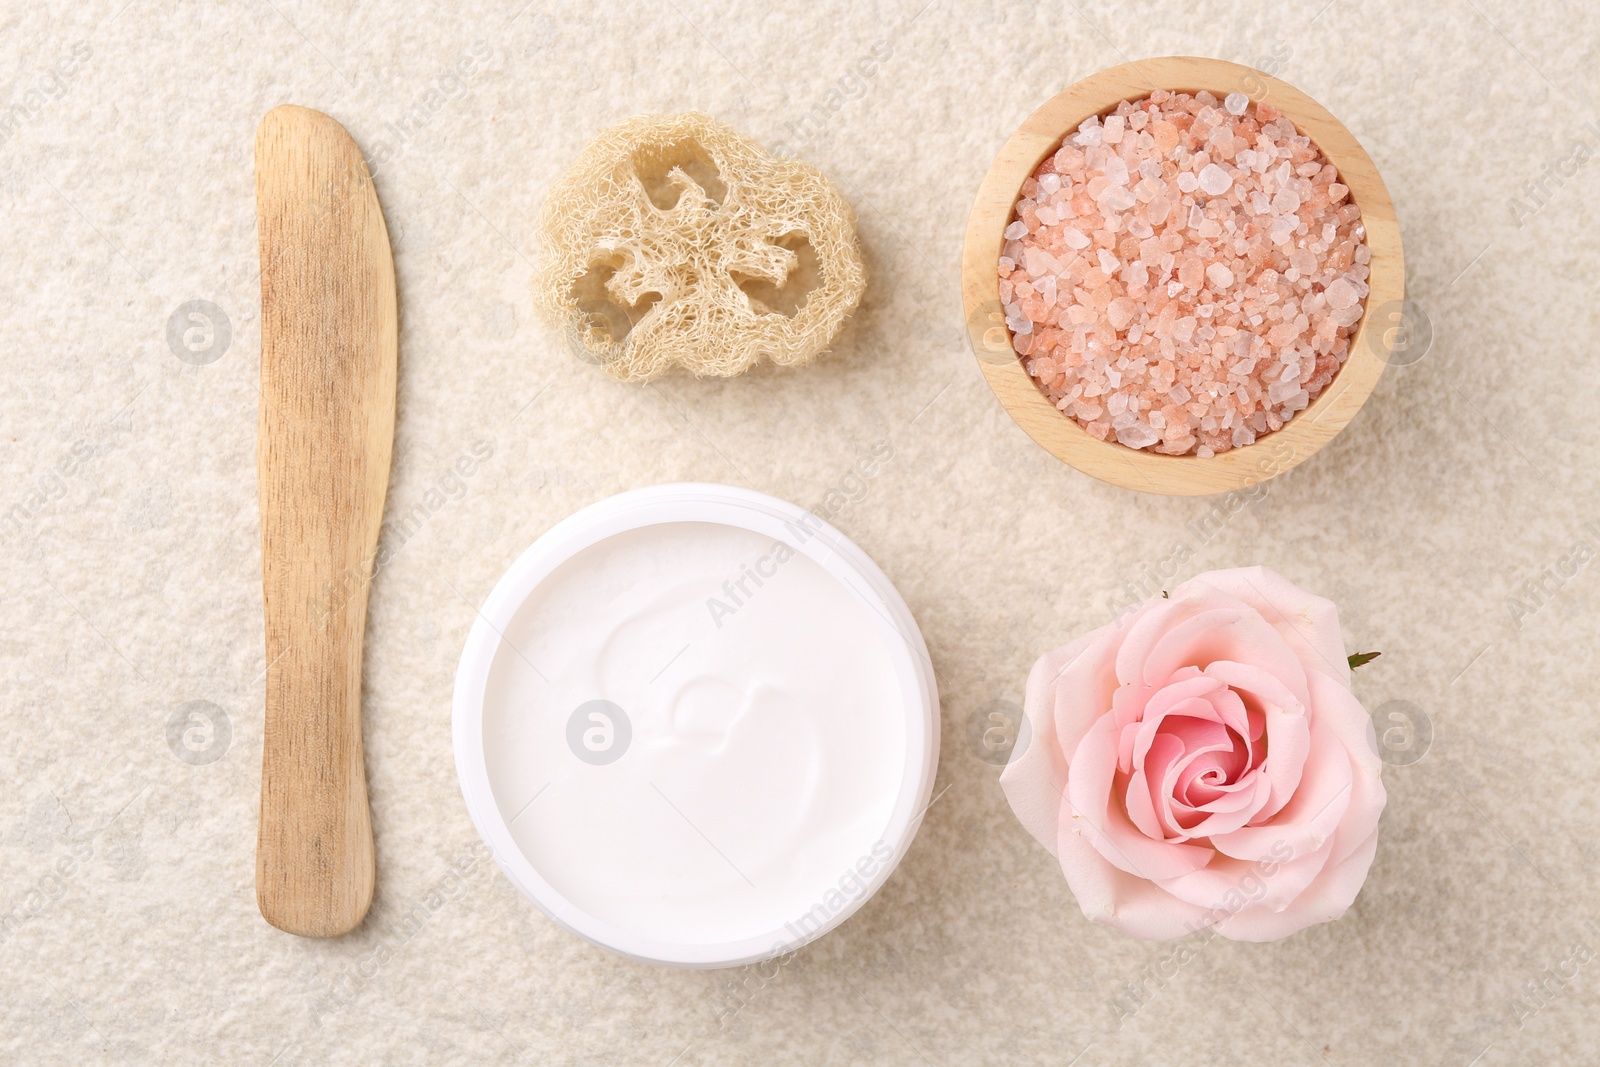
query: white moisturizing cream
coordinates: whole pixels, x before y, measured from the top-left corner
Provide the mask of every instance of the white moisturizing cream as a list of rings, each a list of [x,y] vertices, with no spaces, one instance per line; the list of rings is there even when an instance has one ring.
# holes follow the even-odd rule
[[[504,870],[548,914],[583,936],[629,956],[682,965],[735,965],[789,951],[841,922],[885,880],[908,844],[927,799],[937,753],[936,696],[920,633],[886,577],[837,531],[782,501],[725,486],[659,486],[606,500],[558,525],[519,560],[489,598],[463,657],[455,706],[457,760],[469,809]]]

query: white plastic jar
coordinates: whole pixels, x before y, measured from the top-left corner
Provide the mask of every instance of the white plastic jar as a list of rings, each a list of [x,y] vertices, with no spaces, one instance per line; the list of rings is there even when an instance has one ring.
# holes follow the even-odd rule
[[[909,845],[928,803],[938,755],[938,699],[925,644],[905,603],[878,567],[839,531],[792,504],[749,490],[714,484],[670,484],[632,491],[596,503],[554,526],[519,558],[491,592],[469,634],[454,687],[453,732],[457,767],[469,813],[502,870],[543,911],[577,935],[628,957],[677,966],[738,966],[788,953],[843,922],[887,880]]]

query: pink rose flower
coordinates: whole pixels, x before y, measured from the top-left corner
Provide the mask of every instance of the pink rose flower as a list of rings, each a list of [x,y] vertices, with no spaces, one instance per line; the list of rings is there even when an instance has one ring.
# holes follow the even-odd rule
[[[1143,939],[1169,939],[1208,927],[1231,939],[1266,942],[1342,916],[1356,897],[1375,855],[1378,821],[1386,800],[1371,719],[1354,695],[1335,605],[1258,566],[1204,573],[1037,661],[1028,680],[1024,707],[1033,733],[1000,778],[1007,797],[1022,825],[1055,855],[1086,917]]]

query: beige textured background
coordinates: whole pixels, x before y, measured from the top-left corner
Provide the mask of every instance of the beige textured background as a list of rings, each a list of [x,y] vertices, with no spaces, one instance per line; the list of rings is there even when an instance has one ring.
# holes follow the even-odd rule
[[[1594,714],[1597,567],[1556,574],[1599,511],[1595,196],[1599,162],[1547,183],[1548,203],[1518,225],[1510,199],[1584,143],[1600,149],[1600,16],[1580,1],[1021,3],[902,0],[841,4],[502,2],[330,5],[296,1],[11,3],[0,14],[0,100],[16,123],[0,144],[0,435],[0,677],[0,1060],[18,1063],[995,1063],[1590,1063],[1600,1042],[1599,722]],[[858,915],[765,983],[751,974],[660,970],[612,958],[553,927],[482,861],[456,785],[449,739],[449,687],[474,607],[521,548],[564,514],[621,489],[674,479],[727,480],[816,506],[876,440],[895,456],[834,518],[898,583],[925,631],[943,688],[941,798],[897,875]],[[1067,471],[1028,441],[990,396],[962,339],[955,269],[968,201],[992,152],[1029,109],[1076,78],[1129,57],[1210,54],[1273,69],[1342,116],[1380,165],[1401,212],[1414,297],[1436,332],[1425,359],[1388,372],[1361,418],[1324,452],[1206,534],[1197,524],[1214,502],[1144,498]],[[1191,553],[1178,573],[1260,561],[1339,601],[1350,645],[1385,652],[1356,682],[1370,708],[1410,700],[1434,735],[1422,760],[1389,768],[1384,834],[1368,885],[1346,920],[1267,946],[1213,942],[1181,955],[1084,922],[1050,857],[1017,826],[965,727],[987,701],[1016,699],[1034,656],[1109,617],[1124,584],[1159,570],[1178,544]],[[258,321],[251,137],[261,114],[286,100],[330,111],[363,143],[398,146],[376,177],[394,240],[402,312],[399,423],[390,506],[429,514],[376,580],[368,641],[366,728],[379,858],[379,897],[363,930],[332,944],[292,939],[260,921],[251,894],[263,674],[254,462]],[[703,108],[767,143],[786,141],[826,170],[858,207],[873,287],[830,359],[802,371],[622,388],[562,354],[530,314],[533,220],[544,188],[598,127],[641,111]],[[175,358],[167,320],[188,300],[214,301],[231,323],[231,344],[206,366]],[[170,747],[167,720],[187,701],[210,701],[231,726],[231,743]],[[465,90],[429,112],[429,93],[452,66],[487,50]],[[1518,622],[1507,600],[1549,566],[1546,603]],[[493,453],[457,492],[446,472],[479,441]],[[1115,1001],[1132,983],[1145,1003],[1120,1025]],[[848,74],[875,46],[891,53],[865,79]],[[419,102],[428,121],[394,132]]]

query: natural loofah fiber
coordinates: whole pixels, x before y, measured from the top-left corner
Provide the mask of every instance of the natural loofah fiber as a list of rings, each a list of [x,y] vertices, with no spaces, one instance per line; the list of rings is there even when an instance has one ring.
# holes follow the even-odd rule
[[[542,209],[539,231],[543,260],[535,285],[535,301],[579,355],[621,381],[647,381],[678,365],[700,377],[742,374],[762,358],[784,366],[807,363],[825,349],[860,298],[866,282],[850,204],[813,165],[776,157],[704,113],[636,117],[603,131],[552,189]]]

